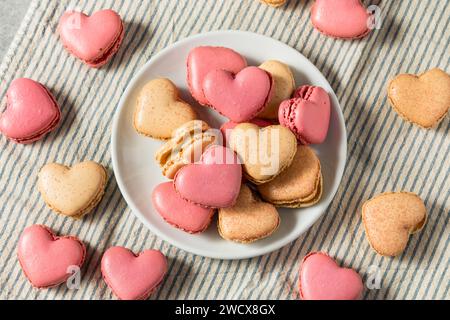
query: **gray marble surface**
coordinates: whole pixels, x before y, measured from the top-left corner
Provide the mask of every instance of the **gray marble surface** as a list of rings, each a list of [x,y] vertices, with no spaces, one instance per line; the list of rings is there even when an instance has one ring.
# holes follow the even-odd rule
[[[12,41],[16,32],[20,26],[21,22],[25,15],[31,0],[0,0],[0,20],[1,24],[0,31],[0,61],[2,60]]]

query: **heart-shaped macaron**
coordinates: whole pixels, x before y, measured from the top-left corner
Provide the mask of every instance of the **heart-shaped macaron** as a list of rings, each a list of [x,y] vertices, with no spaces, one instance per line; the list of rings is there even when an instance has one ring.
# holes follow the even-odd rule
[[[256,125],[249,123],[241,123],[232,130],[230,137],[230,148],[234,150],[239,156],[244,166],[244,171],[247,178],[252,182],[256,184],[266,183],[272,180],[291,164],[297,150],[297,141],[293,133],[288,129],[279,125],[273,125],[262,128]]]
[[[174,131],[171,138],[160,147],[155,154],[155,158],[162,170],[163,175],[170,179],[173,179],[177,171],[182,167],[186,165],[200,160],[201,156],[208,146],[212,144],[221,144],[222,138],[217,130],[211,129],[207,123],[201,120],[194,120],[187,122]]]
[[[301,298],[305,300],[356,300],[360,299],[364,288],[360,275],[352,269],[339,267],[333,259],[326,254],[321,252],[314,252],[308,254],[303,260],[301,265],[299,286]]]
[[[367,237],[370,244],[375,251],[381,255],[388,256],[397,256],[406,248],[410,235],[421,230],[426,222],[427,214],[425,205],[419,196],[413,193],[407,192],[389,192],[380,194],[373,198],[365,202],[362,208],[362,217]]]
[[[219,70],[225,70],[233,73],[237,73],[247,66],[246,60],[238,53],[231,49],[223,47],[203,46],[194,48],[190,51],[187,60],[187,81],[189,89],[193,97],[202,105],[207,105],[208,103],[203,92],[203,82],[205,77],[210,71],[218,69]]]
[[[286,3],[286,0],[260,0],[260,2],[261,2],[268,5],[273,7],[277,7],[281,6]]]
[[[212,208],[205,208],[194,204],[181,198],[174,188],[172,181],[159,184],[153,191],[152,196],[152,203],[157,212],[170,224],[180,229],[189,233],[198,233],[204,231],[209,225],[215,210]]]
[[[218,209],[218,226],[219,234],[225,239],[242,243],[250,243],[268,236],[272,234],[278,227],[280,222],[280,218],[277,209],[271,204],[261,201],[246,184],[241,186],[239,196],[235,205],[231,207]]]
[[[142,88],[137,99],[136,107],[134,115],[134,126],[137,132],[146,136],[159,139],[167,139],[171,138],[173,131],[182,125],[189,121],[196,119],[196,113],[190,105],[182,100],[179,96],[179,92],[176,86],[169,79],[159,78],[150,81]]]
[[[203,91],[209,105],[217,111],[231,120],[237,122],[244,122],[256,117],[257,114],[262,111],[270,99],[273,91],[273,80],[270,74],[266,71],[257,67],[246,67],[237,74],[224,70],[218,69],[211,71],[205,76],[203,84]]]
[[[92,161],[86,161],[76,164],[72,168],[56,163],[50,163],[44,166],[40,171],[38,177],[38,188],[44,200],[49,207],[56,212],[74,218],[79,218],[90,212],[100,201],[103,196],[107,180],[107,176],[105,168],[99,164]]]
[[[7,108],[0,118],[0,131],[10,139],[18,143],[30,143],[38,140],[57,126],[60,120],[60,110],[55,99],[46,87],[39,83],[33,80],[25,78],[21,78],[13,80],[7,91]]]
[[[213,145],[204,152],[199,162],[185,166],[179,170],[175,176],[174,181],[175,188],[182,198],[195,204],[203,206],[216,208],[229,207],[234,205],[238,196],[241,185],[242,173],[242,168],[235,153],[231,150],[222,146]]]
[[[309,146],[299,145],[295,156],[290,166],[270,182],[256,186],[259,192],[264,200],[280,207],[290,207],[295,208],[312,206],[318,202],[322,196],[323,184],[320,161],[318,157]]]
[[[295,91],[293,99],[283,101],[279,108],[279,118],[280,124],[290,129],[302,144],[320,144],[326,139],[329,127],[331,107],[329,95],[323,88],[312,86],[302,86]]]
[[[317,30],[326,35],[337,38],[349,39],[362,38],[370,32],[369,24],[371,17],[371,15],[363,5],[360,0],[316,0],[311,9],[311,20],[313,25]]]
[[[62,43],[67,50],[75,56],[91,67],[97,68],[102,66],[107,63],[110,59],[118,50],[122,42],[124,35],[124,27],[120,16],[113,10],[108,9],[97,11],[91,17],[83,13],[74,11],[68,11],[61,17],[58,28]]]
[[[167,271],[167,261],[164,255],[160,251],[154,250],[146,250],[136,255],[131,251],[123,247],[116,246],[108,249],[103,255],[101,262],[101,271],[105,281],[119,299],[124,300],[139,300],[146,299],[158,286],[162,281]]]
[[[295,80],[293,74],[288,65],[276,60],[268,60],[258,67],[270,73],[273,79],[274,83],[274,87],[272,96],[269,102],[266,106],[263,111],[258,114],[259,118],[278,120],[278,110],[280,105],[282,101],[289,99],[293,93],[295,89]]]
[[[402,74],[395,77],[390,83],[388,89],[388,96],[390,103],[400,116],[406,120],[425,128],[430,128],[438,124],[446,115],[450,107],[450,75],[438,68],[434,68],[418,76],[409,74]]]
[[[21,235],[18,245],[18,258],[21,266],[26,276],[34,287],[39,288],[43,288],[55,286],[66,281],[72,274],[70,267],[81,267],[84,261],[86,252],[84,244],[78,239],[72,236],[55,236],[53,232],[45,226],[41,225],[32,225],[24,230]]]
[[[227,146],[227,141],[228,141],[232,131],[239,123],[231,121],[228,121],[223,124],[220,128],[220,130],[222,134],[223,140],[223,144]],[[260,127],[264,127],[268,126],[273,125],[273,123],[269,121],[264,119],[254,118],[248,122],[256,125]]]

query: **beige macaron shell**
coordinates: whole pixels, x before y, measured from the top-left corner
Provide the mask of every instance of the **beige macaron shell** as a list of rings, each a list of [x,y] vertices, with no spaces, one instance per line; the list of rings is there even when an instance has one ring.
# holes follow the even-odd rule
[[[397,256],[404,250],[409,240],[410,234],[420,231],[426,222],[427,217],[426,208],[421,198],[417,194],[406,192],[390,192],[383,193],[365,202],[362,209],[362,217],[367,237],[370,244],[375,251],[381,255],[388,256]]]
[[[289,67],[285,64],[279,61],[273,60],[269,60],[260,65],[259,68],[263,69],[270,73],[274,81],[274,91],[270,100],[263,111],[257,115],[259,118],[270,119],[278,119],[278,111],[280,103],[283,101],[290,98],[295,89],[295,82],[293,74]]]
[[[192,120],[185,123],[173,131],[170,139],[161,146],[157,151],[155,155],[155,160],[161,165],[159,166],[164,166],[166,162],[169,162],[171,157],[177,152],[181,149],[181,145],[188,139],[189,141],[196,132],[202,133],[209,129],[209,125],[205,122],[201,120]]]
[[[155,159],[157,163],[161,166],[164,166],[170,159],[172,155],[172,151],[176,146],[176,144],[171,140],[170,140],[165,143],[156,151],[155,155]]]
[[[438,124],[446,115],[450,107],[450,75],[440,69],[436,68],[419,75],[401,74],[396,77],[389,83],[388,90],[388,97],[391,105],[401,117],[407,121],[418,125],[424,128],[430,128]]]
[[[303,145],[299,145],[296,153],[291,165],[283,172],[273,180],[267,183],[257,186],[257,188],[263,199],[278,206],[295,207],[304,207],[312,205],[316,203],[320,200],[322,193],[322,178],[320,160],[311,148]]]
[[[162,174],[168,178],[173,179],[178,171],[180,169],[184,166],[188,164],[190,164],[182,157],[174,157],[176,158],[172,158],[168,161],[162,166]]]
[[[183,144],[180,151],[180,154],[183,159],[189,163],[193,163],[199,161],[201,156],[207,147],[212,144],[216,142],[216,136],[207,134],[208,133],[204,133],[193,137],[189,142]]]
[[[273,7],[277,7],[281,6],[286,3],[286,0],[261,0],[259,1],[265,4],[269,5]]]
[[[242,185],[236,204],[232,207],[219,209],[218,214],[218,229],[220,234],[224,239],[242,243],[250,243],[268,236],[274,232],[278,227],[280,223],[280,218],[278,212],[274,206],[268,203],[261,201],[251,190],[247,185]]]
[[[300,208],[309,207],[314,205],[319,202],[322,196],[323,190],[323,178],[321,174],[317,177],[316,187],[315,191],[310,195],[305,198],[287,201],[272,201],[271,203],[278,207],[295,208]]]
[[[179,97],[179,92],[175,85],[168,79],[161,78],[152,80],[143,87],[139,94],[134,115],[134,126],[137,132],[146,136],[159,139],[170,139],[173,131],[188,121],[194,120],[197,116],[193,108]]]
[[[107,178],[106,171],[103,166],[91,161],[87,161],[75,165],[71,168],[65,166],[60,164],[52,163],[46,165],[40,170],[38,180],[38,188],[48,206],[58,213],[76,218],[80,217],[93,209],[99,202],[103,196]]]
[[[243,164],[245,174],[248,179],[255,184],[262,184],[272,180],[290,165],[294,157],[297,150],[297,141],[293,133],[288,129],[279,125],[274,125],[263,128],[261,128],[256,125],[248,123],[243,123],[236,126],[232,131],[230,137],[230,146],[239,156]],[[272,146],[274,142],[276,147]]]
[[[217,138],[214,131],[210,131],[208,124],[200,120],[194,120],[186,123],[173,131],[172,138],[162,145],[158,151],[156,152],[155,159],[162,169],[163,175],[170,179],[173,179],[177,171],[187,164],[198,161],[204,150],[210,145],[216,142]]]
[[[172,140],[179,142],[183,140],[187,135],[192,135],[198,133],[204,132],[210,129],[209,125],[205,122],[201,120],[192,120],[185,123],[179,127],[175,129],[172,133]]]
[[[177,171],[187,164],[193,163],[199,161],[202,154],[205,149],[210,145],[215,143],[216,137],[205,134],[201,134],[200,136],[193,138],[187,143],[182,146],[178,152],[171,157],[168,161],[163,164],[162,169],[163,175],[170,179],[173,179]]]

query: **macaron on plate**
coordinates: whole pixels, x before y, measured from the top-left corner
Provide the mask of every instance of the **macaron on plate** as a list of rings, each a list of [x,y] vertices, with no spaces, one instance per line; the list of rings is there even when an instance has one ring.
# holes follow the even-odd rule
[[[116,179],[123,196],[132,211],[150,231],[180,249],[202,256],[220,259],[242,259],[263,255],[278,249],[295,240],[310,228],[319,217],[325,213],[336,192],[341,180],[346,162],[347,143],[344,119],[338,100],[329,83],[316,67],[298,51],[276,40],[257,34],[241,31],[218,31],[196,35],[174,43],[152,57],[134,77],[123,94],[114,119],[111,142],[113,167]],[[155,156],[167,139],[153,139],[138,133],[134,125],[136,101],[145,85],[154,79],[163,77],[171,80],[178,89],[179,99],[190,105],[197,116],[211,127],[218,129],[224,124],[230,121],[230,114],[225,110],[221,110],[222,100],[214,95],[214,91],[205,93],[215,104],[211,108],[203,106],[191,96],[187,80],[187,59],[192,49],[204,46],[212,46],[230,48],[245,57],[239,70],[245,70],[240,77],[245,78],[245,72],[255,73],[251,68],[270,60],[282,61],[291,68],[297,86],[317,86],[322,88],[328,93],[331,105],[328,133],[321,144],[311,144],[310,146],[320,160],[321,171],[323,179],[322,196],[313,206],[287,209],[278,207],[279,219],[278,228],[269,237],[250,243],[228,241],[221,237],[216,226],[218,214],[214,213],[212,224],[203,232],[203,227],[207,225],[211,215],[207,209],[195,208],[204,215],[203,224],[195,225],[195,230],[183,230],[190,227],[179,216],[161,215],[154,206],[154,198],[159,194],[152,194],[156,187],[162,183],[170,181],[161,172],[160,164],[155,160]],[[261,87],[267,92],[260,97],[261,102],[271,94],[271,77],[260,71]],[[217,83],[226,83],[227,73],[210,75],[208,80],[212,87],[220,77],[226,79]],[[170,125],[172,120],[167,119],[161,125]],[[259,112],[259,102],[255,100],[255,110]],[[183,228],[173,227],[181,223]],[[178,172],[178,183],[182,173]]]

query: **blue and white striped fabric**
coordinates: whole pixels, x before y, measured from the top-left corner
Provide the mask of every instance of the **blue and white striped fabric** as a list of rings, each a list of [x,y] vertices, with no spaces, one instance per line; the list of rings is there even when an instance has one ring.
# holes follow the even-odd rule
[[[450,121],[448,116],[436,129],[426,131],[401,120],[386,101],[386,87],[388,80],[398,73],[419,73],[435,66],[450,71],[450,1],[427,0],[377,1],[385,17],[381,28],[363,40],[343,41],[324,37],[312,28],[308,17],[312,1],[292,0],[279,9],[268,7],[255,0],[122,0],[34,0],[0,70],[0,96],[3,100],[9,83],[16,77],[30,77],[47,85],[55,95],[62,109],[62,125],[42,141],[26,146],[14,144],[2,138],[0,145],[0,297],[6,299],[109,299],[114,297],[101,278],[99,265],[102,252],[111,245],[123,245],[137,252],[145,248],[159,248],[169,257],[169,275],[151,299],[298,299],[297,287],[299,262],[308,251],[322,250],[337,258],[341,263],[356,269],[367,279],[369,270],[377,270],[381,281],[380,289],[366,289],[364,299],[449,299],[450,275],[449,267],[450,165]],[[291,244],[271,254],[248,260],[236,261],[212,260],[184,252],[157,238],[136,219],[122,198],[111,170],[110,143],[111,122],[120,97],[131,78],[148,59],[163,48],[184,37],[206,31],[224,29],[248,30],[278,39],[297,49],[314,63],[328,79],[341,102],[348,130],[348,164],[340,188],[326,214],[305,234]],[[23,275],[16,257],[16,247],[19,235],[25,227],[35,223],[46,224],[58,233],[76,235],[89,246],[80,288],[72,290],[62,286],[46,290],[34,290]],[[425,201],[429,214],[429,220],[424,230],[411,238],[407,248],[401,256],[393,259],[376,255],[365,240],[360,211],[363,202],[377,193],[391,190],[408,190],[418,193]],[[98,161],[109,168],[109,180],[104,199],[92,214],[79,221],[56,215],[46,207],[36,188],[37,172],[47,161],[72,164],[86,159]],[[59,17],[68,9],[77,9],[89,13],[102,8],[114,8],[126,22],[126,36],[122,47],[111,63],[99,70],[89,69],[66,52],[58,40],[56,29]]]

